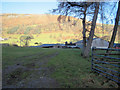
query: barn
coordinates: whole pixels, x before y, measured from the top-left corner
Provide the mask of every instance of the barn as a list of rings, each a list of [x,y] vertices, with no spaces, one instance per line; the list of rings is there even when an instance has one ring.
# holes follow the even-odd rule
[[[93,47],[100,48],[108,48],[109,44],[109,42],[100,38],[93,38],[93,39],[92,43],[91,48]],[[76,42],[76,46],[80,47],[81,49],[83,46],[83,40]]]

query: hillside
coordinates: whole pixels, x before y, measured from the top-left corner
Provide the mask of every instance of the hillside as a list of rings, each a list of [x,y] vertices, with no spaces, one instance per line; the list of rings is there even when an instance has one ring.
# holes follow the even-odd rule
[[[22,14],[4,14],[2,17],[3,33],[12,34],[31,34],[29,33],[34,34],[39,34],[40,32],[44,32],[57,31],[65,29],[64,30],[67,28],[67,30],[69,26],[75,23],[75,19],[76,20],[78,19],[71,17],[69,17],[70,22],[69,20],[70,23],[66,22],[60,24],[58,21],[58,15],[36,15],[28,14],[30,15],[26,14],[28,15],[24,14],[26,15]],[[80,24],[78,25],[81,25],[81,20],[79,20]],[[65,18],[64,16],[61,18]]]
[[[4,43],[8,43],[13,44],[15,43],[19,45],[20,41],[20,39],[19,41],[20,36],[27,35],[31,35],[35,38],[30,41],[29,45],[34,45],[35,42],[48,43],[64,43],[66,41],[74,41],[81,40],[82,38],[82,20],[80,19],[69,16],[66,17],[64,16],[59,17],[59,15],[41,14],[43,15],[35,14],[2,14],[0,17],[2,17],[2,38],[7,38],[9,39],[1,42]],[[105,38],[103,39],[110,40],[110,36],[112,31],[113,25],[104,25],[104,30],[102,29],[102,25],[98,23],[97,24],[95,34],[98,37]],[[90,30],[90,26],[91,25],[87,26],[88,31],[87,33],[87,37],[88,35]],[[60,19],[61,17],[62,19],[62,20]]]

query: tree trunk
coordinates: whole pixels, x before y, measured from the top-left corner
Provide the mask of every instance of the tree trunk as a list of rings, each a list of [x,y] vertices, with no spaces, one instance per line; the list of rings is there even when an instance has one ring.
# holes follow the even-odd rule
[[[83,37],[83,46],[81,55],[83,55],[84,51],[86,47],[86,24],[85,23],[86,19],[86,15],[87,7],[85,7],[84,16],[82,23],[83,23],[83,33],[82,31]]]
[[[117,30],[118,34],[118,43],[120,43],[120,35],[119,37],[120,33],[120,25],[118,25],[118,32]],[[120,17],[118,18],[120,19]],[[118,21],[120,22],[120,20]]]
[[[20,48],[21,46],[21,39],[20,41]]]
[[[25,45],[26,46],[28,46],[28,40],[26,40]]]
[[[88,39],[87,45],[85,49],[83,57],[84,56],[85,57],[89,57],[89,55],[90,51],[93,38],[94,34],[95,26],[96,26],[96,22],[98,14],[99,8],[99,2],[96,2],[96,4],[93,18],[92,22],[91,29],[89,36],[89,41]]]
[[[117,15],[116,13],[115,23],[112,35],[111,40],[109,44],[108,48],[112,48],[114,43],[117,32],[118,25],[120,14],[120,2],[119,0],[118,6]],[[110,52],[108,51],[107,49],[106,53]]]

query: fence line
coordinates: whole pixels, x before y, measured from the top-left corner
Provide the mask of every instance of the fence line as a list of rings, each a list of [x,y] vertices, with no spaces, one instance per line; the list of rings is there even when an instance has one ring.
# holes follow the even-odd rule
[[[92,48],[92,53],[91,68],[92,70],[106,77],[107,78],[108,78],[120,84],[120,58],[117,56],[120,55],[120,49],[116,49],[108,48],[110,49],[100,48]],[[106,53],[107,50],[111,51],[108,53]],[[116,53],[113,53],[114,52]]]

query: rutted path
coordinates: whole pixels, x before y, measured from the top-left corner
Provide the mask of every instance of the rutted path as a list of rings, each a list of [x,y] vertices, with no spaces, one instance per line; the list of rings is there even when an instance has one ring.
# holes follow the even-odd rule
[[[25,66],[21,63],[16,63],[15,65],[9,66],[5,69],[3,71],[3,88],[58,88],[59,86],[59,85],[56,80],[50,77],[51,73],[55,72],[53,71],[55,70],[51,67],[47,67],[42,65],[46,65],[50,59],[56,56],[57,54],[58,56],[58,52],[55,52],[55,53],[44,56],[41,57],[40,60],[34,61],[33,63],[29,64],[26,66]],[[19,75],[25,72],[32,72],[32,73],[23,79],[22,77],[22,79],[18,76],[21,76]],[[16,75],[12,75],[8,78],[7,76],[7,78],[4,76],[11,74],[9,73],[13,73],[16,72],[18,73]],[[39,65],[39,68],[34,68],[34,67],[36,64]],[[25,58],[30,57],[32,56],[24,56]],[[38,55],[41,53],[37,54]]]

